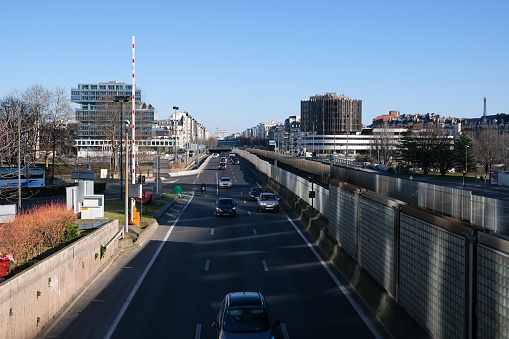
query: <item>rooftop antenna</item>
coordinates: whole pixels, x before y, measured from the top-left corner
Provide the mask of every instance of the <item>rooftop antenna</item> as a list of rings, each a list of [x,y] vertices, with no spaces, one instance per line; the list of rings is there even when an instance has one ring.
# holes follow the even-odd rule
[[[486,117],[487,113],[486,104],[486,96],[484,96],[484,104],[483,117]]]

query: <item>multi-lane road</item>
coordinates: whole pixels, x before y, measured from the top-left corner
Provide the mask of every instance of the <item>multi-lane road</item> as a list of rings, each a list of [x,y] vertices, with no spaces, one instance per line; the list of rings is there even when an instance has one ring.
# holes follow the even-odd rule
[[[227,166],[226,170],[218,171],[219,158],[212,158],[205,169],[197,176],[180,177],[175,184],[183,188],[183,198],[158,220],[160,226],[147,244],[137,249],[126,252],[98,277],[45,337],[54,338],[216,338],[216,329],[212,327],[223,298],[230,291],[259,291],[266,297],[273,319],[282,323],[277,329],[277,338],[385,338],[389,336],[338,272],[315,247],[290,207],[282,201],[280,213],[257,213],[256,203],[248,200],[249,187],[259,185],[270,191],[269,187],[244,164]],[[220,197],[232,197],[238,205],[236,217],[218,217],[214,215],[215,201]],[[229,176],[233,182],[232,189],[218,189],[217,183],[220,176]],[[207,195],[202,197],[199,190],[201,182],[207,183]]]

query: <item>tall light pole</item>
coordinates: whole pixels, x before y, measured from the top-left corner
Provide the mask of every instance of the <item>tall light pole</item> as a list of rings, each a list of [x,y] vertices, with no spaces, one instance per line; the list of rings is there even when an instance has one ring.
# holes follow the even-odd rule
[[[349,114],[347,114],[346,117],[346,135],[346,156],[347,162],[348,160],[349,155],[348,152],[349,130]],[[347,163],[348,165],[348,161]]]
[[[120,173],[120,200],[122,200],[123,194],[123,171],[122,167],[123,163],[123,132],[122,134],[123,128],[123,102],[128,102],[129,100],[129,96],[125,95],[117,95],[113,101],[116,102],[120,102],[120,103],[121,108],[119,117],[120,139],[120,161],[119,165]],[[126,175],[127,177],[127,172]]]
[[[16,110],[18,114],[18,167],[18,213],[22,212],[21,211],[21,158],[21,147],[20,149],[21,141],[20,134],[21,130],[20,126],[21,122],[21,114],[18,106]],[[12,109],[14,106],[10,104],[4,104],[4,106],[7,110],[7,108]]]
[[[188,121],[188,114],[187,111],[184,119],[183,124],[185,124],[186,143],[184,149],[185,149],[186,161],[185,165],[187,169],[189,158],[188,160],[189,150],[188,151],[189,144],[189,140]]]
[[[174,164],[176,168],[177,166],[177,143],[176,124],[176,114],[179,107],[175,106],[173,106],[173,108],[175,111],[175,112],[173,116],[173,123],[174,141]]]
[[[128,184],[128,177],[127,173],[129,173],[129,163],[127,160],[129,157],[128,137],[128,133],[125,134],[126,150],[126,158],[125,171],[126,169],[125,185],[126,189],[125,190],[125,227],[127,232],[128,230],[128,224],[129,206],[128,189],[129,185]],[[125,120],[126,129],[130,127],[130,122],[129,120]]]
[[[468,151],[469,145],[466,145],[465,150],[465,169],[463,177],[463,187],[465,187],[465,177],[467,173],[468,165]]]

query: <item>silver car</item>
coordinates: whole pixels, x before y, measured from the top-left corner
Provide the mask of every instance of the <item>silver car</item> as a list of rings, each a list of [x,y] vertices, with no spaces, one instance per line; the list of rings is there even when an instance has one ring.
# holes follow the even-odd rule
[[[257,199],[258,208],[258,212],[270,211],[279,212],[279,200],[274,193],[261,193]]]
[[[219,188],[232,188],[232,182],[230,178],[228,177],[221,177],[219,181]]]

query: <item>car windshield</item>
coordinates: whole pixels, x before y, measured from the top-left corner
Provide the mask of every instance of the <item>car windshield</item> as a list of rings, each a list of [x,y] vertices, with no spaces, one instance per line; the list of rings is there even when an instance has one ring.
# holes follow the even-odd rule
[[[267,311],[263,308],[239,308],[235,309],[229,309],[225,310],[223,322],[223,326],[226,331],[233,332],[260,332],[267,331],[270,327]]]
[[[231,205],[235,204],[233,202],[233,200],[229,199],[225,199],[223,200],[219,200],[219,204],[222,205]]]
[[[221,178],[220,181],[231,181],[230,178]]]
[[[262,195],[261,201],[262,200],[276,200],[276,199],[275,195]]]

